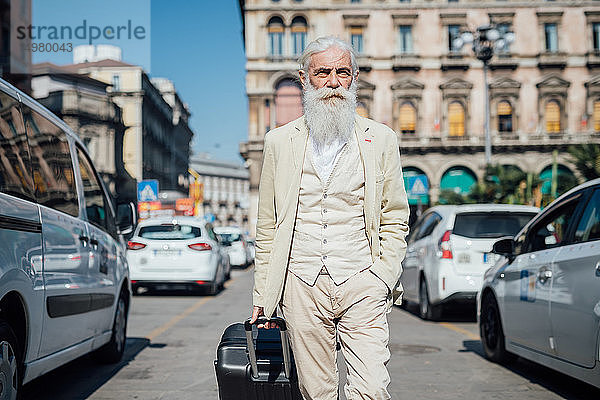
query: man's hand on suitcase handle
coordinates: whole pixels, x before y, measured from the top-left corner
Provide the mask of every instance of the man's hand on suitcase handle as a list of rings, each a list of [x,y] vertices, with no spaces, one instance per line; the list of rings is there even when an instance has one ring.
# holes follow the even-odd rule
[[[255,306],[253,307],[252,316],[249,323],[253,324],[259,317],[264,316],[264,308],[259,306]],[[266,329],[275,328],[278,326],[275,322],[265,322],[267,323],[257,325],[258,328],[262,328]]]

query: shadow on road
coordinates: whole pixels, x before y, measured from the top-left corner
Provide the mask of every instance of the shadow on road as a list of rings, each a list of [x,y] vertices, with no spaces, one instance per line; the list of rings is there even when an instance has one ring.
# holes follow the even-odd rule
[[[83,356],[43,376],[32,381],[24,386],[22,392],[22,400],[53,400],[57,399],[66,400],[84,399],[90,396],[133,360],[144,348],[160,345],[158,344],[151,344],[148,338],[128,337],[124,354],[120,363],[111,365],[103,365],[95,361],[91,355]]]
[[[595,400],[600,399],[600,390],[581,381],[541,365],[519,357],[513,362],[502,366],[526,379],[533,384],[539,385],[567,399],[574,400]],[[477,340],[465,340],[463,343],[464,349],[458,350],[461,352],[472,352],[484,358],[484,353],[481,341]]]
[[[453,306],[444,308],[440,319],[436,320],[439,322],[476,322],[476,318],[475,309],[474,305],[455,305]],[[400,307],[410,313],[418,317],[419,315],[419,305],[411,302],[407,302]]]

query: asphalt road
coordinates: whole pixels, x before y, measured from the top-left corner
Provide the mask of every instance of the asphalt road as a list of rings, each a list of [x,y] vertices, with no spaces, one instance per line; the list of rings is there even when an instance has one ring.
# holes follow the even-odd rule
[[[248,317],[251,298],[252,274],[250,270],[234,271],[224,291],[213,297],[196,294],[172,292],[134,296],[129,319],[127,346],[123,361],[119,365],[105,366],[99,365],[89,356],[83,357],[24,386],[23,400],[88,399],[139,399],[216,400],[218,396],[213,364],[217,344],[224,327]],[[396,308],[389,314],[391,360],[388,365],[392,379],[390,389],[393,399],[520,399],[600,399],[600,391],[584,383],[530,362],[520,359],[508,367],[493,364],[484,359],[474,316],[467,310],[445,315],[443,322],[426,322],[419,319],[409,307],[408,311]]]

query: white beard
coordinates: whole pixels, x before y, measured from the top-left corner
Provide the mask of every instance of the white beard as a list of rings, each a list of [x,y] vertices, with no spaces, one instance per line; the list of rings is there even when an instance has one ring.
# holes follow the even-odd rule
[[[351,139],[354,128],[355,118],[357,103],[357,88],[356,79],[354,79],[349,89],[346,89],[341,86],[335,89],[324,87],[316,90],[308,80],[303,93],[303,101],[305,118],[314,147],[313,147],[317,154],[322,154],[324,150],[334,144],[346,143]]]

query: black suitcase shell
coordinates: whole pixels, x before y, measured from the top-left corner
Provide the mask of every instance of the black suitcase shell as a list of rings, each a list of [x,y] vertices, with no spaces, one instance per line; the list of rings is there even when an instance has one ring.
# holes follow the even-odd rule
[[[298,385],[296,373],[293,362],[293,355],[291,359],[291,369],[289,378],[285,375],[283,359],[282,342],[279,329],[258,329],[252,326],[252,335],[256,353],[258,377],[254,376],[249,359],[247,338],[244,323],[235,323],[226,328],[218,346],[215,367],[220,400],[302,400]]]

